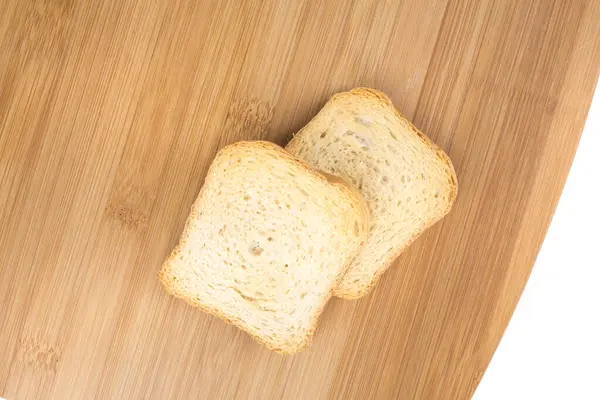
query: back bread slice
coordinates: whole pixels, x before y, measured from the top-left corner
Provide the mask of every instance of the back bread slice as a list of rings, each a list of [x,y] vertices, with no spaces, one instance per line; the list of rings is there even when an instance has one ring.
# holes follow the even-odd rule
[[[355,185],[367,201],[371,212],[370,236],[334,294],[339,297],[353,299],[368,293],[381,275],[410,243],[421,233],[449,212],[457,193],[457,181],[453,166],[448,156],[398,112],[390,101],[383,93],[368,88],[359,88],[335,95],[309,123],[295,135],[285,149],[316,168],[341,177]]]
[[[293,353],[307,345],[315,329],[318,317],[368,234],[369,216],[368,207],[356,189],[337,178],[331,180],[293,157],[277,145],[266,142],[239,142],[224,148],[218,153],[209,170],[203,188],[194,204],[179,243],[161,269],[159,278],[168,292],[241,328],[269,348],[284,353]]]

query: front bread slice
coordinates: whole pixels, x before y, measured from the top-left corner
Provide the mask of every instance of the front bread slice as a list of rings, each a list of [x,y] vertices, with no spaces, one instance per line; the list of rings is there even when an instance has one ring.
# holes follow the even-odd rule
[[[457,194],[457,181],[453,166],[448,156],[398,112],[390,101],[383,93],[368,88],[358,88],[351,91],[335,95],[309,123],[295,135],[286,148],[292,154],[318,169],[339,176],[355,185],[367,201],[371,212],[371,225],[368,239],[335,292],[336,296],[349,299],[357,298],[367,293],[381,275],[407,246],[415,240],[417,236],[448,213]]]
[[[193,206],[178,244],[162,267],[159,277],[168,292],[241,328],[269,348],[284,353],[293,353],[307,345],[316,327],[318,317],[368,234],[368,207],[357,190],[341,181],[328,178],[295,158],[274,143],[258,142],[237,142],[219,151],[209,170],[203,187]]]

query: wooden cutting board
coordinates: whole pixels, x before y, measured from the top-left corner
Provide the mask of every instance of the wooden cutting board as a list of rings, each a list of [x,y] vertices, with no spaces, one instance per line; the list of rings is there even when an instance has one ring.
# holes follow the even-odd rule
[[[12,399],[231,399],[466,399],[472,394],[496,348],[526,282],[567,175],[593,93],[600,67],[600,2],[593,0],[467,0],[339,1],[60,0],[2,0],[0,18],[0,396]],[[372,293],[359,301],[330,301],[310,349],[292,357],[268,352],[242,332],[165,294],[155,277],[160,265],[175,243],[216,150],[240,139],[266,139],[283,144],[317,112],[331,94],[357,86],[370,86],[387,92],[400,110],[450,154],[459,175],[459,197],[451,214],[421,237],[390,269]]]

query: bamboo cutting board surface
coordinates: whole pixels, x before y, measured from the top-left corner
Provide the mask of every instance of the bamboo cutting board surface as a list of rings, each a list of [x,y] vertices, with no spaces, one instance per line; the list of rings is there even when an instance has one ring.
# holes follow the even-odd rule
[[[227,1],[189,0],[2,0],[0,16],[0,395],[9,399],[198,399],[463,399],[471,396],[494,352],[526,282],[562,188],[583,126],[600,67],[600,2],[593,0],[427,0],[331,2],[270,0]],[[155,278],[161,263],[176,242],[212,158],[220,147],[240,139],[265,139],[283,144],[308,121],[333,93],[357,86],[370,86],[388,93],[398,108],[451,155],[459,177],[459,196],[452,213],[421,237],[385,275],[373,292],[359,301],[330,301],[310,349],[292,357],[268,352],[239,330],[166,295]]]

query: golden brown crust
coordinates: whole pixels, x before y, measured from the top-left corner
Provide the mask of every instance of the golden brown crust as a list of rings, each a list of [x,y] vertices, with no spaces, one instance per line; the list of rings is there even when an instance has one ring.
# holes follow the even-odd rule
[[[164,263],[159,271],[158,278],[167,292],[175,297],[180,298],[195,307],[243,330],[254,339],[269,349],[282,354],[292,354],[306,348],[310,343],[318,322],[319,317],[328,301],[333,295],[334,288],[338,285],[350,264],[352,257],[350,257],[348,262],[334,282],[332,282],[329,292],[316,307],[315,316],[306,335],[301,342],[293,344],[271,343],[254,332],[253,328],[240,319],[233,316],[226,316],[217,309],[207,306],[199,301],[184,294],[176,285],[177,280],[171,272],[171,263],[179,253],[182,243],[189,237],[191,229],[191,222],[196,216],[198,212],[197,207],[204,193],[206,181],[193,205],[178,244]],[[302,161],[294,157],[278,145],[269,142],[259,141],[244,141],[232,144],[220,150],[215,159],[216,160],[240,149],[248,149],[261,148],[271,150],[277,153],[280,157],[288,160],[297,166],[299,170],[308,173],[314,177],[335,187],[354,205],[362,221],[361,233],[364,238],[368,232],[369,220],[369,210],[366,203],[358,191],[350,185],[340,179],[330,180],[327,176],[315,170]],[[211,169],[219,162],[213,162],[207,174],[207,181],[212,178]],[[356,248],[356,255],[360,248]],[[365,243],[363,239],[361,246]]]

